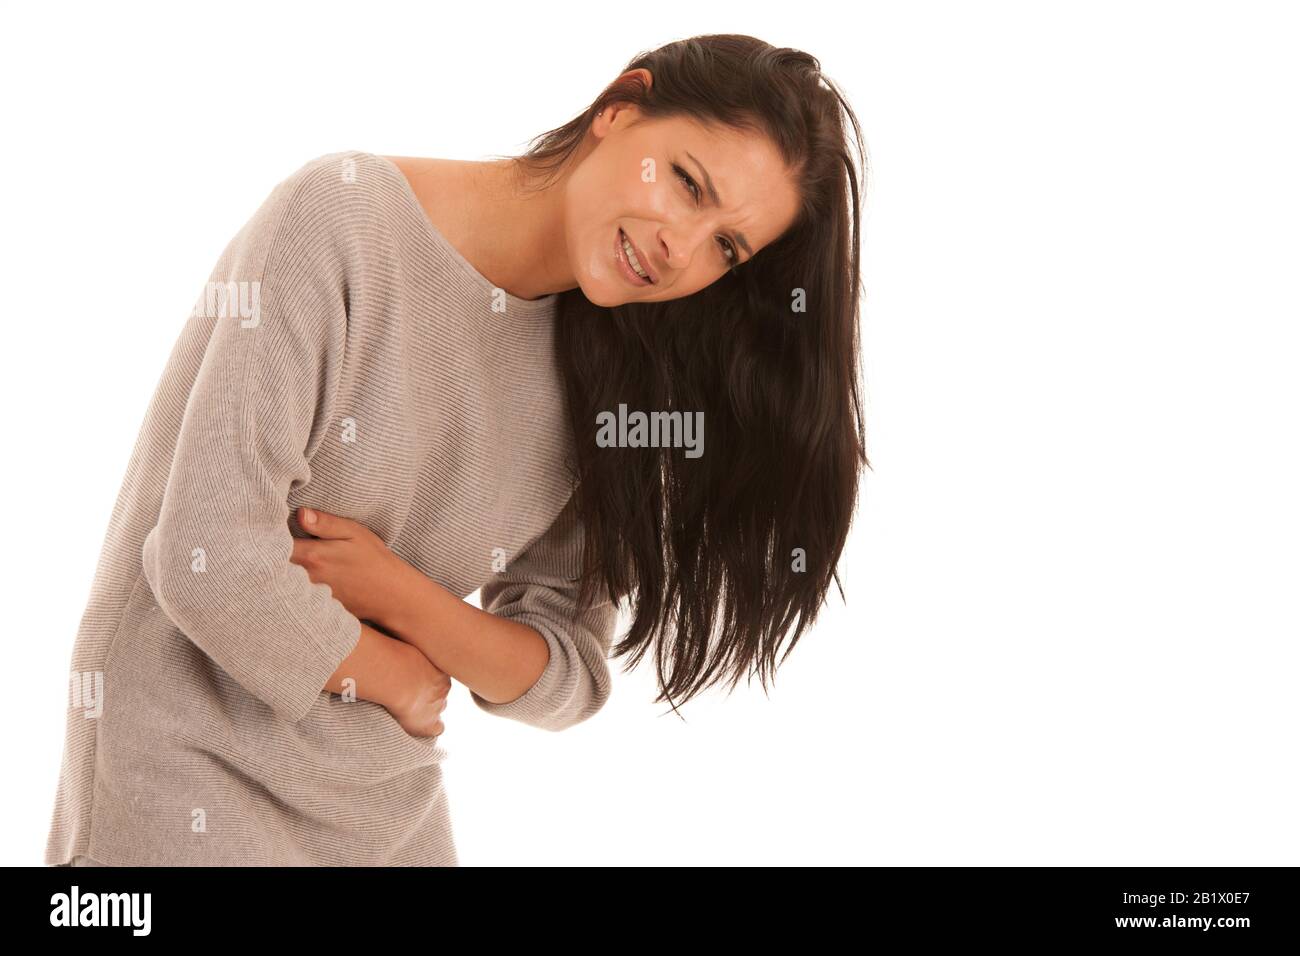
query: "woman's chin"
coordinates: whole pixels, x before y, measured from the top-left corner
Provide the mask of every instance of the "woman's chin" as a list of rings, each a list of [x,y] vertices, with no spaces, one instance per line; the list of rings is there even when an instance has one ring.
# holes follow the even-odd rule
[[[579,282],[584,295],[594,306],[609,308],[624,304],[630,300],[628,296],[610,288],[608,283],[597,281]]]

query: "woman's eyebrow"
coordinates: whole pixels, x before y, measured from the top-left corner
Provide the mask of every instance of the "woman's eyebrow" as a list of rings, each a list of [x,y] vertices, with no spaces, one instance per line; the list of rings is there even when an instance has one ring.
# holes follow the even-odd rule
[[[720,207],[722,203],[708,172],[701,162],[688,151],[684,152],[697,167],[704,180],[706,190],[713,204]],[[733,233],[737,242],[751,258],[754,254],[752,249],[742,232]]]

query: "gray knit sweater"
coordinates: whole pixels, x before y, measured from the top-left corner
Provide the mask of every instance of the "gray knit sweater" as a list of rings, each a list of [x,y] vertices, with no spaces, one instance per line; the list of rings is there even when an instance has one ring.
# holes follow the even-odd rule
[[[571,506],[571,439],[552,347],[557,296],[525,301],[494,287],[436,230],[399,168],[376,154],[347,150],[314,158],[280,182],[225,248],[179,337],[148,409],[116,503],[72,654],[65,750],[44,862],[59,865],[80,854],[114,865],[458,865],[441,763],[449,756],[441,742],[409,735],[381,704],[331,695],[323,686],[360,638],[360,621],[290,558],[298,506],[308,505],[357,520],[375,532],[398,556],[463,599],[481,587],[483,608],[536,628],[550,647],[547,669],[528,693],[505,705],[470,697],[487,712],[553,731],[593,716],[611,692],[607,660],[618,609],[609,601],[574,619],[582,531]]]

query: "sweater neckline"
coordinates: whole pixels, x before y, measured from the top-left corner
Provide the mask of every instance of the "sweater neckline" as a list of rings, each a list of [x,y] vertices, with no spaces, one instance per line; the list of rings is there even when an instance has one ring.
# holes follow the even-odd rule
[[[432,241],[447,252],[466,275],[490,294],[501,293],[505,299],[507,315],[517,317],[545,317],[551,315],[558,303],[559,293],[554,293],[535,299],[525,299],[495,285],[473,266],[435,225],[426,212],[409,180],[399,167],[385,156],[371,153],[374,157],[390,170],[399,182],[403,193],[422,224],[426,233]]]

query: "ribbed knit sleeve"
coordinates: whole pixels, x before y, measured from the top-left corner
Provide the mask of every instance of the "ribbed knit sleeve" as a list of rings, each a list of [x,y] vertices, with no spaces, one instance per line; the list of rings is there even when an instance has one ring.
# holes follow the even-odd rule
[[[617,605],[611,600],[598,600],[584,615],[576,616],[578,585],[581,568],[582,527],[572,498],[549,529],[481,588],[481,604],[488,612],[534,627],[546,641],[550,654],[547,666],[535,684],[515,701],[493,704],[472,691],[471,697],[483,711],[550,731],[559,731],[586,720],[600,710],[612,692],[607,659],[617,620]]]
[[[158,605],[176,626],[236,681],[288,722],[302,719],[323,694],[326,681],[358,643],[361,625],[324,584],[311,582],[305,569],[291,562],[288,492],[311,477],[308,462],[313,448],[328,437],[347,333],[345,271],[339,256],[336,224],[326,222],[339,164],[313,161],[279,183],[224,251],[189,321],[212,326],[204,355],[187,401],[158,519],[143,545],[143,568]]]

